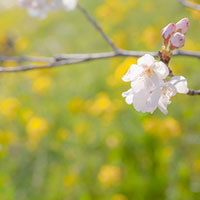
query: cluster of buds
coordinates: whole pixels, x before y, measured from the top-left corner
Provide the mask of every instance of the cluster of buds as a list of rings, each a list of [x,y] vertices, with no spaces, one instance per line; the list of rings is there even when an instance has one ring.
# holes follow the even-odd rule
[[[77,0],[18,0],[20,8],[21,7],[26,8],[30,16],[35,17],[37,17],[43,19],[47,16],[49,12],[54,11],[56,11],[62,8],[63,8],[68,11],[72,10],[76,7],[77,3]]]
[[[186,18],[184,18],[175,24],[173,23],[168,24],[162,31],[161,33],[163,38],[165,48],[168,50],[172,50],[180,48],[184,46],[185,42],[185,35],[187,32],[189,28],[190,24],[188,19]]]

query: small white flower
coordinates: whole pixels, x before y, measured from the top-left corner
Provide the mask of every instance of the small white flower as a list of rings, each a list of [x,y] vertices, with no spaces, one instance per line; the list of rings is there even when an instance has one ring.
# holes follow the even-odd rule
[[[69,11],[75,9],[77,5],[77,0],[62,0],[64,8]]]
[[[182,76],[175,76],[173,77],[163,85],[162,92],[161,96],[158,103],[158,107],[164,114],[168,114],[167,107],[171,102],[171,100],[176,94],[177,93],[182,93],[187,94],[189,90],[187,84],[187,79]]]
[[[69,10],[73,10],[76,6],[77,4],[77,0],[19,0],[19,5],[24,8],[27,8],[29,14],[33,17],[37,17],[43,19],[47,16],[49,12],[53,11],[57,11],[62,8],[63,8],[69,11]]]
[[[122,80],[126,82],[138,80],[136,79],[143,77],[144,79],[147,78],[151,78],[153,82],[154,81],[158,81],[164,79],[168,76],[169,72],[168,67],[162,62],[156,61],[153,56],[147,54],[138,59],[137,64],[138,65],[133,64],[125,75],[122,79]]]
[[[146,54],[146,55],[138,59],[137,64],[138,65],[132,65],[128,71],[122,79],[126,82],[132,81],[131,82],[131,89],[126,92],[125,92],[121,95],[126,98],[126,102],[129,104],[133,104],[134,108],[138,111],[144,112],[148,112],[153,113],[156,108],[157,108],[159,99],[162,92],[162,85],[164,84],[163,79],[164,79],[168,76],[169,72],[168,67],[162,62],[157,61],[150,55]]]

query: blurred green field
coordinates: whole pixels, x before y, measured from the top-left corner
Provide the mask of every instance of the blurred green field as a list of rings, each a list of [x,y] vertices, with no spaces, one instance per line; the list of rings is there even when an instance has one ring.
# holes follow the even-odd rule
[[[200,200],[200,97],[191,97],[179,94],[173,99],[173,103],[169,107],[169,114],[165,116],[158,109],[153,115],[136,112],[132,106],[126,104],[120,94],[129,88],[129,84],[122,82],[121,78],[132,63],[136,62],[137,58],[114,58],[116,59],[103,60],[45,70],[40,70],[22,73],[1,74],[0,83],[0,200]],[[184,17],[189,17],[191,25],[184,49],[200,51],[200,12],[186,9],[176,0],[80,0],[81,4],[95,17],[119,47],[131,50],[142,50],[159,51],[162,44],[160,33],[161,29],[170,22],[176,22]],[[109,46],[104,42],[99,34],[85,19],[79,11],[51,13],[45,21],[29,17],[25,10],[15,7],[0,12],[0,54],[7,55],[27,55],[48,56],[61,53],[81,53],[109,51]],[[193,58],[177,57],[171,59],[171,67],[176,75],[182,75],[188,78],[189,88],[200,89],[200,60]],[[2,62],[2,66],[16,66],[15,62]]]

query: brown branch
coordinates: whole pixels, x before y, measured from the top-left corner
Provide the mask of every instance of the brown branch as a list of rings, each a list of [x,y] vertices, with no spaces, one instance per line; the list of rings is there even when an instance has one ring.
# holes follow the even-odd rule
[[[66,66],[68,65],[86,62],[94,60],[104,59],[116,57],[140,57],[146,54],[150,54],[155,57],[159,57],[158,53],[156,52],[131,51],[120,49],[119,48],[119,52],[104,52],[100,53],[82,54],[63,54],[52,57],[42,57],[22,56],[18,56],[12,57],[0,55],[0,61],[6,61],[27,62],[45,62],[49,64],[43,65],[37,65],[39,66],[33,65],[24,66],[10,67],[0,67],[0,72],[4,73],[9,72],[21,72],[40,69],[44,69],[62,66]],[[191,57],[200,58],[200,52],[184,51],[178,50],[180,51],[176,51],[172,54],[175,56],[187,56]],[[188,93],[187,94],[191,96],[198,95],[200,95],[200,90],[196,90],[190,89]],[[169,68],[171,76],[173,76],[173,74],[170,68]]]
[[[84,15],[87,19],[95,28],[102,36],[106,42],[110,45],[113,50],[113,51],[117,53],[119,49],[118,48],[110,38],[105,33],[102,28],[90,15],[85,8],[84,8],[79,4],[78,3],[77,7]]]
[[[200,90],[196,90],[190,89],[188,93],[186,94],[190,96],[200,95]]]
[[[187,0],[179,0],[180,3],[186,7],[189,8],[197,10],[200,10],[200,5],[190,2]]]

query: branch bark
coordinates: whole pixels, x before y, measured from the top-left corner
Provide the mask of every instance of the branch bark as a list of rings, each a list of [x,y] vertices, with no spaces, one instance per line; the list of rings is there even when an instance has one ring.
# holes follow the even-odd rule
[[[116,47],[116,46],[112,40],[106,35],[101,26],[99,26],[97,22],[93,19],[87,11],[88,10],[86,10],[79,4],[78,3],[77,7],[84,15],[88,20],[95,28],[102,36],[104,39],[110,46],[113,50],[113,51],[117,53],[118,51],[118,47]]]
[[[200,10],[200,5],[190,2],[187,0],[179,0],[180,3],[186,7],[189,8],[197,10]]]

